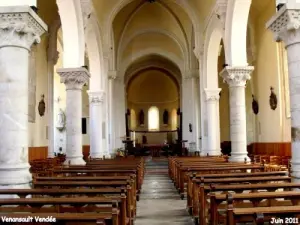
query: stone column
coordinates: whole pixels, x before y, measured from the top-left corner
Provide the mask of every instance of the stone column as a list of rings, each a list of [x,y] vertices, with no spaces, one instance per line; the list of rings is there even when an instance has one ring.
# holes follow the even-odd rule
[[[116,107],[114,107],[115,95],[113,89],[115,80],[117,76],[117,75],[116,71],[109,71],[108,75],[109,79],[108,91],[109,111],[109,136],[110,150],[110,154],[113,156],[115,152],[114,153],[115,145],[115,135],[116,137],[114,126],[115,128],[116,119],[114,115],[114,111]]]
[[[221,90],[222,89],[219,88],[215,89],[205,89],[206,100],[206,104],[208,117],[208,127],[207,125],[208,131],[208,136],[206,148],[203,153],[205,155],[216,156],[221,155],[220,142],[220,126],[218,118],[219,118],[219,109],[218,104],[219,106],[219,98],[220,98],[219,94]]]
[[[81,67],[82,68],[66,68],[58,69],[57,72],[61,77],[61,82],[65,84],[66,88],[66,142],[66,159],[65,163],[75,165],[84,165],[85,161],[83,160],[82,147],[82,126],[81,122],[82,118],[82,89],[83,85],[87,83],[90,77],[89,73],[85,68]]]
[[[0,100],[0,132],[1,136],[0,141],[0,188],[29,188],[29,184],[32,179],[29,169],[28,156],[28,92],[29,52],[32,45],[40,42],[40,37],[47,29],[46,25],[29,6],[17,6],[13,7],[0,7]]]
[[[246,119],[245,89],[247,80],[250,80],[251,76],[250,75],[255,68],[251,66],[239,67],[231,67],[227,66],[221,73],[221,75],[226,82],[227,82],[229,86],[230,96],[230,125],[231,147],[231,154],[230,161],[235,162],[243,162],[246,158],[248,163],[250,160],[248,156],[247,147]]]
[[[291,116],[291,120],[292,152],[292,158],[291,162],[292,166],[292,175],[298,183],[300,180],[300,81],[300,76],[299,72],[300,64],[300,17],[299,18],[300,10],[300,3],[293,3],[290,0],[288,4],[287,2],[270,20],[267,24],[267,28],[271,30],[274,34],[276,41],[283,41],[287,50],[288,60],[289,81],[290,95]]]
[[[198,85],[198,83],[199,71],[195,69],[196,70],[191,70],[186,72],[186,76],[184,78],[182,88],[182,101],[183,123],[183,140],[187,140],[188,144],[192,142],[196,143],[196,142],[199,137],[197,137],[198,132],[197,131],[198,127],[197,125],[197,121],[196,117],[199,115],[196,115],[197,109],[196,110],[197,104],[195,103],[197,100],[197,90],[196,85]],[[189,124],[193,125],[192,126],[192,132],[190,132],[189,128]]]
[[[90,104],[90,157],[93,158],[103,158],[102,143],[103,142],[102,135],[102,106],[104,98],[104,92],[102,91],[88,91]]]

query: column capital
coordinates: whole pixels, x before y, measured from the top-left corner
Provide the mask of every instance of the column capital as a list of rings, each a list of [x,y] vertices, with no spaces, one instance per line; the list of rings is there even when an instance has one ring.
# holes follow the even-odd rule
[[[245,86],[247,81],[251,79],[251,73],[253,72],[254,68],[253,66],[234,66],[236,67],[227,66],[221,71],[220,75],[223,79],[224,82],[228,83],[230,87],[243,86]]]
[[[63,83],[66,85],[66,89],[69,90],[74,90],[79,89],[81,90],[84,84],[88,83],[88,81],[90,77],[90,75],[87,69],[83,67],[79,67],[81,68],[65,68],[57,69],[57,73],[61,76],[61,83]]]
[[[11,46],[15,46],[23,48],[30,50],[32,44],[38,43],[40,42],[40,38],[47,30],[47,26],[29,6],[16,6],[12,7],[0,7],[0,47]]]
[[[105,95],[105,92],[103,91],[92,91],[90,90],[87,92],[89,96],[89,102],[92,104],[98,104],[103,103]]]
[[[266,24],[266,28],[272,31],[274,35],[274,39],[278,42],[280,41],[284,41],[286,45],[289,45],[300,41],[300,33],[294,31],[299,31],[300,25],[300,3],[286,3],[280,9]]]
[[[217,88],[215,89],[204,89],[205,94],[206,98],[206,101],[219,101],[221,88]]]

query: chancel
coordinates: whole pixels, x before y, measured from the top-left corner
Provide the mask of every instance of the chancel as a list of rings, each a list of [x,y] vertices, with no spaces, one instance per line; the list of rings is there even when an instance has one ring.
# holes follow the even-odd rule
[[[281,222],[298,224],[300,216],[299,200],[300,162],[300,76],[299,71],[300,39],[300,2],[295,0],[59,0],[0,0],[0,211],[3,218],[19,221],[25,218],[55,218],[59,223],[72,224],[152,225],[165,224],[263,224]]]

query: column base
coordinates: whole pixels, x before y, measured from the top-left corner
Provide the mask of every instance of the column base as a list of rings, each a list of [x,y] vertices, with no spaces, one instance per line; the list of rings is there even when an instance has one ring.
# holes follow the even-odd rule
[[[64,164],[65,165],[86,165],[86,163],[83,159],[83,156],[77,157],[69,157],[67,156],[65,161]]]
[[[1,189],[8,188],[23,188],[28,189],[26,188],[31,188],[32,176],[32,175],[29,170],[30,166],[27,162],[22,164],[12,165],[13,164],[7,165],[0,165],[0,187]]]
[[[229,158],[229,162],[245,162],[245,158],[247,163],[251,163],[251,159],[247,156],[247,153],[231,153],[231,156]]]

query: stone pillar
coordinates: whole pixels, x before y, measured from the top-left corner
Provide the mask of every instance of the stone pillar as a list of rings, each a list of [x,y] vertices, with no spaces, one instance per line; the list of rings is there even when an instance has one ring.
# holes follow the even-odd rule
[[[248,156],[247,147],[246,119],[246,112],[245,93],[246,81],[251,79],[250,75],[255,68],[251,66],[237,67],[231,67],[227,66],[221,73],[221,75],[228,84],[230,93],[230,126],[231,148],[231,154],[230,161],[235,162],[243,162],[246,158],[248,163],[250,160]]]
[[[220,98],[219,94],[221,90],[222,89],[219,88],[215,89],[205,89],[206,99],[206,103],[208,118],[208,127],[207,125],[208,131],[208,135],[206,148],[203,153],[204,155],[217,156],[221,155],[220,142],[220,134],[219,113],[219,98]]]
[[[82,118],[82,89],[83,85],[87,83],[90,77],[89,73],[85,68],[81,67],[82,68],[66,68],[58,69],[57,72],[61,77],[61,82],[65,84],[66,88],[66,142],[66,159],[65,164],[78,165],[84,165],[85,161],[83,160],[82,147],[82,126],[81,122]]]
[[[13,7],[0,7],[0,72],[1,76],[0,87],[0,132],[1,136],[0,141],[0,188],[30,188],[29,184],[32,179],[29,169],[28,156],[28,92],[29,52],[32,45],[40,42],[40,37],[47,29],[46,25],[29,6],[17,6]]]
[[[292,158],[291,162],[292,166],[292,175],[298,183],[300,180],[300,106],[299,102],[300,98],[300,76],[299,72],[300,64],[300,20],[299,16],[300,12],[300,3],[293,3],[292,4],[290,0],[288,4],[287,2],[270,20],[267,24],[267,28],[271,30],[274,34],[276,41],[283,41],[287,50],[288,60],[289,81],[290,95],[291,116],[291,120],[292,152]]]
[[[115,95],[113,89],[115,80],[117,76],[116,71],[109,71],[108,75],[109,79],[108,88],[108,98],[109,104],[108,102],[109,108],[109,132],[110,154],[113,156],[115,152],[114,153],[115,145],[115,129],[114,129],[116,121],[114,114],[115,106],[114,108]]]
[[[197,136],[198,132],[197,131],[198,127],[197,125],[197,121],[196,117],[199,115],[196,115],[197,109],[196,110],[197,104],[194,103],[197,101],[196,93],[197,95],[197,90],[196,85],[198,85],[199,70],[191,70],[191,71],[187,71],[186,75],[184,78],[182,88],[182,107],[181,109],[183,113],[183,140],[187,140],[189,142],[187,143],[195,142],[196,144],[198,137]],[[192,126],[192,132],[190,132],[189,125],[190,123]]]
[[[55,141],[54,134],[55,130],[54,121],[54,66],[55,66],[57,62],[59,57],[59,53],[57,50],[57,34],[58,30],[61,25],[60,20],[60,18],[56,18],[58,19],[55,19],[53,24],[49,27],[49,33],[50,33],[48,41],[47,58],[47,67],[48,89],[48,99],[47,103],[48,117],[48,158],[52,158],[54,157],[55,147]]]
[[[104,98],[104,92],[102,91],[88,91],[89,96],[90,108],[90,157],[93,158],[103,158],[102,143],[103,142],[102,135],[102,106]]]

